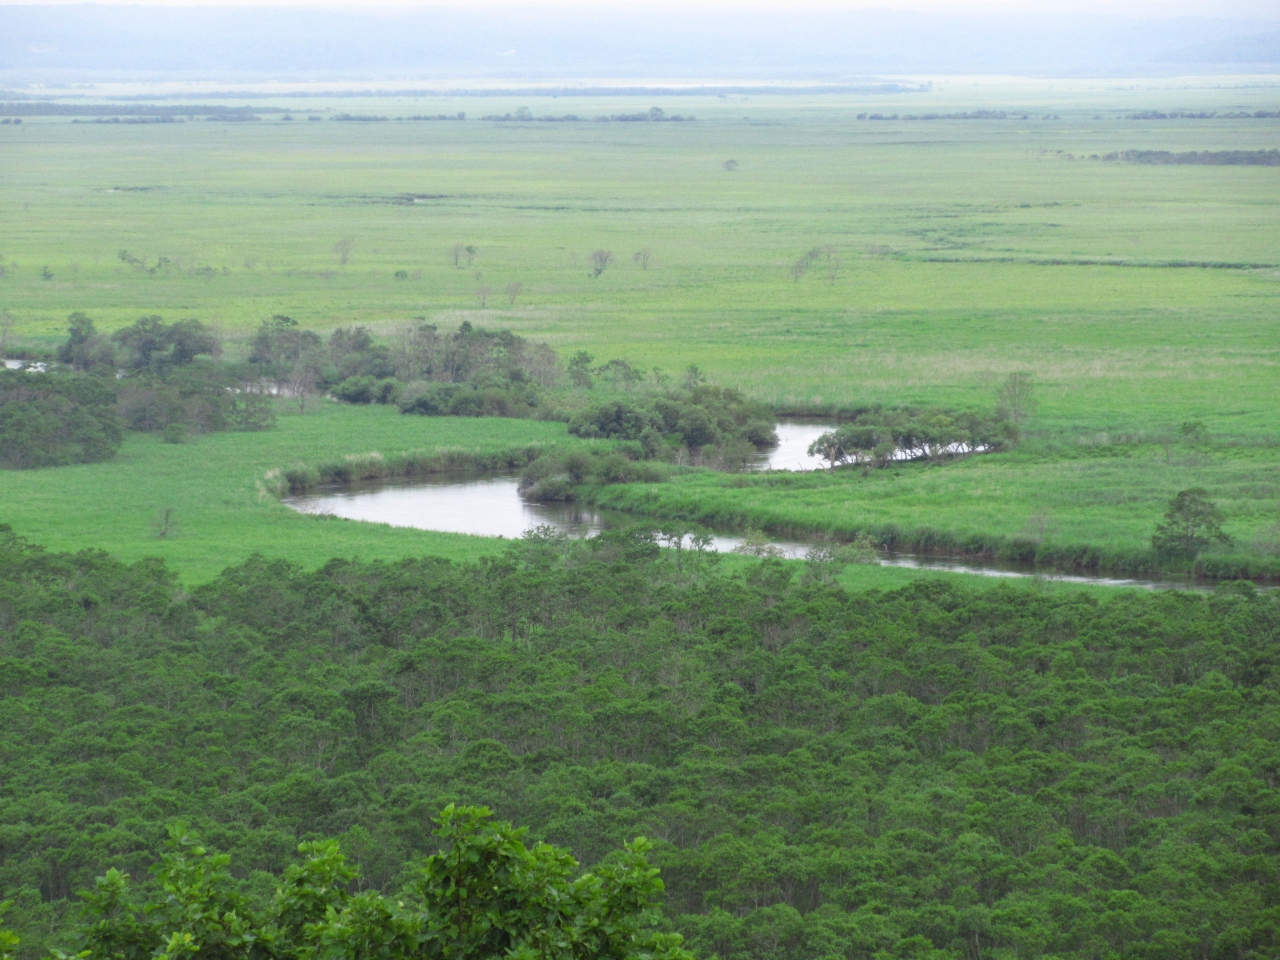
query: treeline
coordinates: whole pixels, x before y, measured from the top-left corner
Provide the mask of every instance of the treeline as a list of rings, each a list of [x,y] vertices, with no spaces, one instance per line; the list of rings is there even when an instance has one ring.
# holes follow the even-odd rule
[[[1280,111],[1269,111],[1265,110],[1225,112],[1207,111],[1185,111],[1173,110],[1165,112],[1152,110],[1134,112],[1127,115],[1126,119],[1133,120],[1194,119],[1269,119],[1280,118]]]
[[[984,413],[956,410],[943,407],[884,407],[876,406],[850,412],[847,422],[820,436],[809,447],[808,454],[824,459],[831,468],[845,464],[884,467],[897,461],[927,459],[934,460],[977,452],[1004,449],[1016,443],[1019,433],[1017,421],[1006,411]]]
[[[206,117],[212,119],[238,119],[251,112],[245,107],[210,105],[165,105],[130,103],[66,103],[30,101],[0,103],[0,116],[144,117],[165,118],[189,118]],[[255,107],[256,113],[281,114],[286,112],[283,108],[267,107]]]
[[[338,329],[325,341],[283,316],[264,324],[251,343],[250,360],[300,398],[319,389],[346,403],[395,403],[402,413],[432,416],[496,416],[565,421],[573,436],[620,441],[606,460],[586,455],[585,467],[569,469],[553,458],[534,468],[528,489],[552,494],[552,486],[541,482],[555,476],[554,499],[565,498],[569,476],[638,476],[633,470],[617,468],[617,456],[633,462],[653,459],[739,468],[760,448],[776,442],[773,411],[735,391],[708,385],[698,367],[692,366],[677,380],[660,370],[645,371],[618,357],[598,365],[592,355],[579,351],[562,366],[553,348],[503,330],[493,331],[464,322],[451,334],[423,321],[404,328],[388,343],[377,343],[364,327]],[[591,399],[596,387],[607,385],[613,397],[600,401]]]
[[[576,122],[582,120],[590,120],[596,122],[682,122],[693,121],[697,118],[691,115],[666,114],[664,110],[655,106],[646,111],[598,116],[584,118],[574,114],[534,116],[528,108],[523,107],[512,113],[487,115],[479,118],[484,121],[503,122]]]
[[[618,357],[599,365],[581,350],[562,367],[553,348],[503,330],[489,330],[464,322],[451,333],[420,321],[381,343],[364,327],[337,328],[325,338],[281,314],[264,322],[246,344],[242,360],[228,361],[216,333],[196,319],[167,322],[157,316],[148,316],[108,336],[99,332],[91,318],[78,312],[70,317],[68,340],[58,347],[56,372],[33,379],[31,374],[9,375],[5,382],[25,388],[0,390],[0,443],[23,450],[0,455],[0,464],[38,466],[103,459],[119,448],[121,428],[162,433],[167,441],[182,442],[190,433],[269,429],[275,422],[274,396],[296,403],[301,413],[318,394],[349,404],[395,404],[405,414],[436,416],[496,416],[566,421],[576,436],[615,440],[616,453],[631,461],[656,459],[740,468],[758,448],[776,442],[771,410],[733,391],[710,386],[696,365],[688,368],[678,382],[660,370],[646,372]],[[593,401],[593,390],[602,383],[611,386],[614,399]],[[325,472],[299,471],[299,485]],[[121,261],[147,266],[122,249]],[[100,430],[100,439],[89,443],[86,429]],[[39,391],[40,404],[27,402]]]
[[[1106,161],[1119,161],[1145,164],[1168,165],[1182,164],[1201,165],[1239,165],[1280,166],[1280,149],[1249,151],[1242,150],[1174,152],[1147,150],[1132,150],[1108,153],[1097,158]]]
[[[240,365],[221,362],[221,344],[217,335],[199,320],[189,319],[168,323],[158,316],[146,316],[108,336],[98,332],[93,320],[81,312],[70,315],[69,338],[57,349],[57,360],[78,373],[110,384],[116,397],[117,410],[126,428],[146,432],[161,432],[170,442],[181,442],[188,433],[264,430],[274,426],[274,411],[253,370]]]
[[[889,957],[971,960],[978,956],[1235,960],[1276,955],[1279,877],[1280,598],[1235,584],[1210,595],[1125,592],[1108,599],[1003,586],[981,592],[930,580],[895,591],[851,594],[835,586],[829,562],[720,565],[718,554],[660,549],[650,533],[611,532],[585,544],[538,533],[479,564],[427,558],[388,564],[334,560],[315,572],[258,557],[189,592],[155,559],[127,566],[101,553],[49,554],[6,534],[0,541],[0,874],[24,960],[78,947],[75,896],[112,868],[133,878],[133,903],[165,903],[165,873],[147,874],[176,820],[226,855],[217,887],[254,917],[270,916],[300,844],[335,839],[361,878],[334,884],[333,898],[359,891],[375,918],[421,876],[421,859],[441,849],[431,818],[447,804],[486,804],[539,839],[567,847],[597,878],[624,841],[647,835],[666,886],[663,928],[681,932],[695,955],[735,960]],[[326,957],[370,956],[335,935]]]
[[[0,468],[25,469],[109,460],[121,445],[124,429],[162,433],[166,441],[180,443],[191,433],[268,429],[274,425],[274,410],[249,371],[218,362],[218,338],[198,320],[183,320],[170,324],[157,317],[146,317],[108,337],[99,333],[90,317],[78,312],[70,317],[69,339],[57,349],[58,364],[47,373],[29,370],[0,372]]]
[[[872,113],[858,113],[857,120],[905,120],[909,121],[924,120],[1003,120],[1008,119],[1027,120],[1031,118],[1028,113],[1013,113],[997,110],[977,110],[973,111],[949,113],[930,113],[914,115],[907,115]],[[1046,115],[1041,119],[1061,119],[1055,115]]]
[[[608,449],[543,452],[522,470],[520,488],[526,499],[545,501],[577,500],[581,486],[662,481],[672,472],[665,464],[695,465],[736,472],[743,470],[759,450],[777,443],[773,414],[765,404],[749,400],[735,390],[687,380],[684,385],[665,388],[643,397],[616,398],[579,407],[567,420],[570,435],[614,441]]]

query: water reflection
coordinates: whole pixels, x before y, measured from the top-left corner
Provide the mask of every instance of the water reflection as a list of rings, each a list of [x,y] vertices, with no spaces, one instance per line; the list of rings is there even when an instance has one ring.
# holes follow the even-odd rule
[[[823,468],[824,464],[819,458],[808,454],[808,448],[817,438],[833,429],[835,425],[831,422],[823,422],[780,420],[775,424],[779,442],[777,447],[760,453],[753,460],[751,466],[753,470],[776,470],[809,471]]]
[[[353,485],[284,498],[287,505],[301,512],[422,529],[494,537],[517,538],[533,527],[546,525],[575,537],[593,537],[607,528],[634,526],[642,519],[621,511],[606,510],[576,503],[533,503],[519,496],[517,477],[506,475],[445,474],[421,480],[390,481]],[[744,537],[727,531],[713,532],[710,545],[716,552],[732,552],[744,544]],[[807,554],[809,543],[773,541],[769,542],[781,557],[800,558]]]
[[[321,490],[284,499],[286,504],[300,512],[435,531],[514,539],[536,526],[546,525],[575,537],[592,537],[606,529],[644,524],[645,517],[578,504],[533,503],[523,499],[518,492],[518,477],[507,475],[451,474],[416,480],[382,481]],[[1198,589],[1197,585],[1181,582],[1126,579],[1048,573],[979,562],[885,553],[877,560],[881,565],[1016,579],[1036,578],[1048,581],[1150,589]],[[717,552],[735,552],[744,545],[744,538],[731,530],[712,530],[708,547]],[[812,546],[809,542],[770,540],[768,546],[775,555],[793,559],[803,558]]]

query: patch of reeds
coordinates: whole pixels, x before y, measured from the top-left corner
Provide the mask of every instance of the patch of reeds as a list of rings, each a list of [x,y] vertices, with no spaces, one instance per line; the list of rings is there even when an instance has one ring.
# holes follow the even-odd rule
[[[376,451],[346,456],[340,460],[311,465],[302,464],[270,470],[262,478],[260,488],[277,497],[302,494],[321,486],[337,486],[363,481],[423,477],[447,472],[468,470],[506,471],[522,469],[548,449],[538,443],[497,453],[483,454],[459,448],[443,448],[431,451],[408,451],[386,456]]]

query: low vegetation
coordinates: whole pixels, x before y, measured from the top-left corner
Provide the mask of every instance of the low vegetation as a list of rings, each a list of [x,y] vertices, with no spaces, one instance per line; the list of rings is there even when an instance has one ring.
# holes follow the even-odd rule
[[[1178,152],[1146,150],[1132,150],[1109,153],[1100,158],[1104,160],[1116,160],[1144,164],[1167,165],[1172,164],[1270,166],[1280,166],[1280,149],[1250,151],[1240,150],[1200,151]]]

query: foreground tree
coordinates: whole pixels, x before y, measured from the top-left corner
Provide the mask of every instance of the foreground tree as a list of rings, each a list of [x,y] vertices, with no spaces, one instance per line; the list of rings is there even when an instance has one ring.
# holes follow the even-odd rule
[[[526,830],[492,820],[488,808],[448,806],[436,820],[436,835],[446,846],[412,871],[404,888],[393,898],[371,891],[353,893],[359,877],[332,840],[303,843],[298,848],[305,860],[287,868],[269,905],[260,913],[240,894],[230,872],[230,856],[210,853],[182,823],[171,826],[168,850],[153,869],[156,888],[146,903],[134,902],[128,875],[110,869],[87,897],[87,924],[81,932],[84,959],[256,957],[283,960],[324,957],[333,960],[456,960],[495,957],[561,960],[693,960],[679,936],[655,931],[663,883],[644,857],[650,844],[640,837],[591,873],[579,874],[578,863],[567,850],[543,843],[525,847]],[[0,951],[14,945],[0,931]]]

